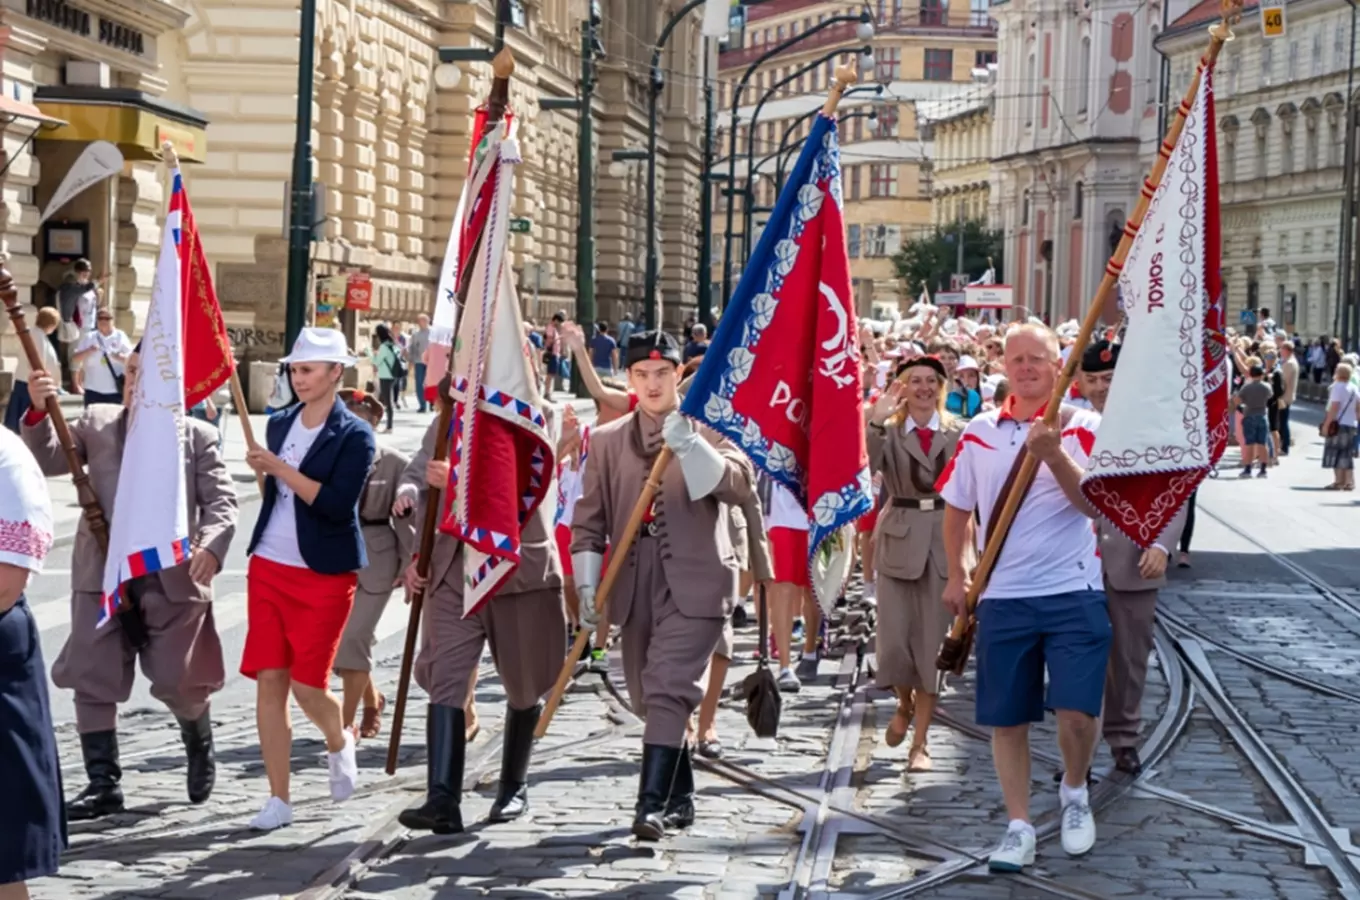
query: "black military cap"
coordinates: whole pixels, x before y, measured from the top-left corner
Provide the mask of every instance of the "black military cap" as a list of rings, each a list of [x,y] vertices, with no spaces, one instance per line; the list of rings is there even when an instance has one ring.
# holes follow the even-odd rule
[[[1092,342],[1086,349],[1081,357],[1081,370],[1088,373],[1095,373],[1113,370],[1116,366],[1120,348],[1120,344],[1104,339]]]
[[[683,363],[679,345],[671,335],[661,330],[633,334],[628,340],[625,368],[630,368],[638,362],[649,360],[665,360],[679,366]]]

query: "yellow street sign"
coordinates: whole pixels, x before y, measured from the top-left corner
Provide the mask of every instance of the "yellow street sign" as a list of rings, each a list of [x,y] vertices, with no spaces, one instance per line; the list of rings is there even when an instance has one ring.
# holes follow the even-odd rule
[[[1261,7],[1261,18],[1263,37],[1268,38],[1278,38],[1284,36],[1286,29],[1284,4],[1265,6]]]

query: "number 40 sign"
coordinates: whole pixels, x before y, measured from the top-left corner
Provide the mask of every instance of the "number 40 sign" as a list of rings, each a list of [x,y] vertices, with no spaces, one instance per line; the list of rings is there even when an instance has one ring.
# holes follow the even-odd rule
[[[1263,36],[1268,39],[1282,37],[1286,30],[1285,5],[1282,3],[1270,5],[1264,5],[1261,9],[1261,20]]]

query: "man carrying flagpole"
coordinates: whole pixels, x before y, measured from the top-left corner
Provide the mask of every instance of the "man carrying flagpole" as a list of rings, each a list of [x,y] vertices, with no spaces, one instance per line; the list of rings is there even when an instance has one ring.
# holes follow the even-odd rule
[[[89,784],[67,807],[72,820],[96,818],[123,810],[117,731],[117,705],[129,699],[138,661],[152,684],[152,693],[176,715],[188,758],[187,790],[191,803],[206,802],[216,782],[209,699],[224,683],[222,648],[213,622],[211,582],[225,560],[239,514],[235,492],[212,426],[185,417],[180,260],[180,221],[173,203],[163,228],[161,251],[145,335],[127,363],[123,405],[93,404],[69,428],[98,500],[112,522],[107,556],[82,518],[73,555],[70,635],[51,672],[55,685],[75,691],[76,720]],[[48,477],[67,473],[67,462],[44,406],[58,388],[50,373],[35,372],[29,383],[34,406],[23,421],[22,436]],[[112,615],[121,606],[138,608],[145,634],[128,633],[122,616]]]

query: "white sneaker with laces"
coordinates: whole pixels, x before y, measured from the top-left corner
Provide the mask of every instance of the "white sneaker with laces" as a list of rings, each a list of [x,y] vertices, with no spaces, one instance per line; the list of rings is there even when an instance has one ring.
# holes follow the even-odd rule
[[[261,810],[251,821],[249,826],[252,830],[261,831],[270,831],[291,825],[293,821],[291,808],[289,804],[277,797],[271,796],[266,802]]]
[[[1008,873],[1021,872],[1023,868],[1034,864],[1036,840],[1034,830],[1027,828],[1009,828],[998,847],[988,856],[988,867],[991,872]]]
[[[354,734],[346,728],[344,735],[345,745],[338,751],[328,753],[330,792],[334,801],[343,801],[349,799],[354,792],[357,780],[357,764]]]
[[[1096,831],[1093,814],[1088,801],[1081,800],[1068,803],[1063,807],[1061,825],[1061,841],[1063,849],[1071,856],[1081,856],[1090,851],[1095,843]]]

